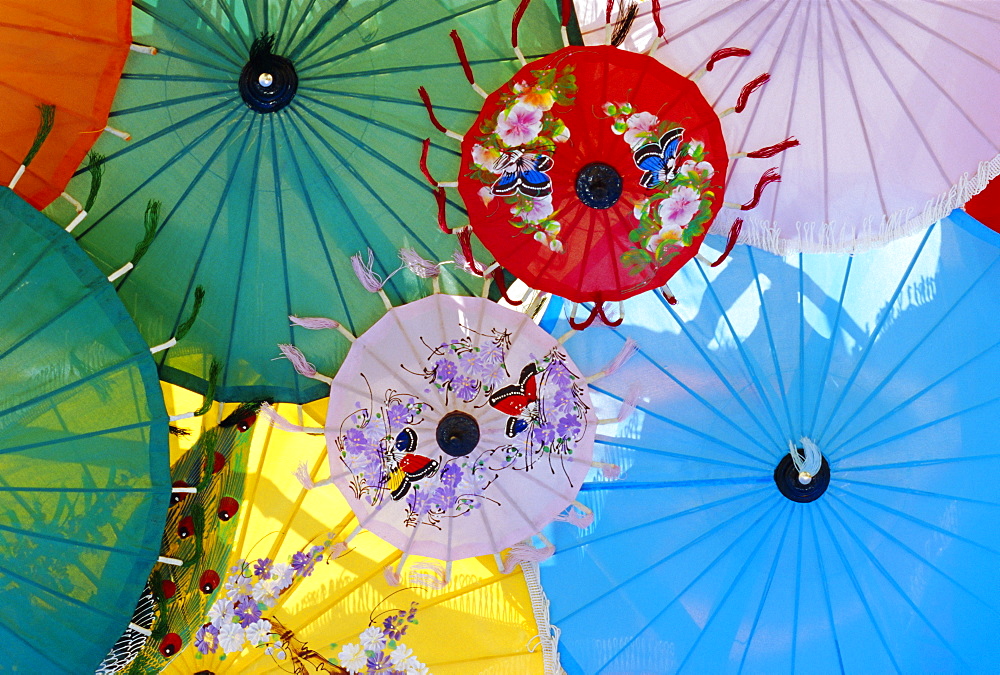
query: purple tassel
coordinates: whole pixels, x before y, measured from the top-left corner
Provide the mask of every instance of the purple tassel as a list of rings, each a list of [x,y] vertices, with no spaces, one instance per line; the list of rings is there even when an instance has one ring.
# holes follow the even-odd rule
[[[370,292],[374,293],[380,291],[384,285],[385,281],[380,278],[373,270],[374,260],[373,252],[368,248],[368,259],[367,264],[364,262],[360,253],[351,256],[351,261],[354,271],[364,288]]]
[[[604,464],[602,467],[602,473],[604,477],[613,480],[619,478],[621,474],[621,467],[616,464]]]
[[[640,393],[640,388],[637,384],[633,384],[630,388],[623,401],[616,419],[619,423],[623,422],[630,417],[636,408]]]
[[[289,344],[279,344],[278,347],[286,358],[290,361],[297,372],[304,376],[312,378],[317,375],[317,369],[309,362],[308,362],[302,352],[294,346]]]
[[[618,354],[612,360],[602,371],[607,376],[611,375],[622,367],[638,349],[637,343],[630,337],[629,337]]]
[[[331,329],[337,329],[341,325],[336,321],[328,318],[318,317],[298,317],[290,315],[289,318],[293,325],[312,330]]]
[[[551,543],[547,543],[543,548],[537,548],[529,543],[520,543],[511,547],[507,556],[504,560],[502,571],[505,574],[510,574],[515,568],[519,564],[523,562],[540,562],[546,560],[554,554],[555,548]]]
[[[434,263],[421,257],[413,248],[404,248],[399,250],[399,256],[404,266],[421,278],[430,278],[440,276],[440,265]]]
[[[569,509],[555,518],[556,521],[571,523],[581,529],[585,529],[593,523],[594,515],[592,511],[581,511],[575,505],[571,505]]]
[[[305,463],[300,463],[294,473],[295,476],[306,490],[311,490],[315,488],[315,484],[311,477],[308,467]]]
[[[387,583],[391,586],[395,586],[397,587],[401,585],[402,581],[400,576],[393,566],[384,567],[384,575]]]

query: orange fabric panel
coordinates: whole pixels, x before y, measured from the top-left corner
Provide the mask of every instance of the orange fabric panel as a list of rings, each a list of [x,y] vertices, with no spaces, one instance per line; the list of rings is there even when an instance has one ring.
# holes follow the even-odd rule
[[[61,0],[57,3],[46,3],[35,0],[5,0],[0,23],[0,62],[5,66],[0,80],[0,95],[5,103],[0,122],[0,182],[8,184],[32,145],[40,120],[38,104],[55,104],[55,117],[52,131],[16,188],[16,192],[37,208],[44,207],[59,195],[107,123],[108,115],[131,44],[131,3],[127,0]]]

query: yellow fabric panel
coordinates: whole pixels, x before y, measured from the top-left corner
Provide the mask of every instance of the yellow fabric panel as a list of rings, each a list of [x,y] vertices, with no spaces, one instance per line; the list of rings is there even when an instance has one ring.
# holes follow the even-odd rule
[[[541,649],[527,650],[537,632],[528,591],[520,570],[507,576],[500,573],[492,556],[453,563],[451,584],[438,591],[407,584],[415,565],[433,562],[409,557],[401,587],[389,586],[383,574],[387,565],[398,564],[401,552],[366,531],[352,539],[349,551],[335,561],[318,563],[313,574],[290,588],[270,612],[311,648],[333,659],[345,643],[355,642],[373,616],[379,625],[387,610],[408,609],[412,600],[418,603],[417,625],[411,625],[402,640],[435,675],[524,675],[543,672]],[[254,429],[245,502],[240,508],[237,541],[229,565],[244,557],[249,560],[265,557],[286,562],[295,551],[324,541],[330,531],[343,541],[359,525],[336,487],[331,485],[305,491],[292,473],[300,462],[305,462],[320,481],[327,476],[325,443],[322,436],[290,433],[270,427],[262,416]],[[222,658],[217,653],[198,658],[193,645],[186,645],[165,671],[186,674],[206,670],[216,673],[264,673],[293,671],[289,660],[275,661],[260,647]],[[168,409],[175,413],[198,408],[201,397],[165,384]],[[322,426],[328,400],[303,406],[303,425]],[[299,422],[296,405],[281,404],[277,409],[290,421]],[[198,429],[198,420],[181,420],[174,425]],[[179,453],[190,437],[174,438]],[[207,416],[219,415],[216,407]]]

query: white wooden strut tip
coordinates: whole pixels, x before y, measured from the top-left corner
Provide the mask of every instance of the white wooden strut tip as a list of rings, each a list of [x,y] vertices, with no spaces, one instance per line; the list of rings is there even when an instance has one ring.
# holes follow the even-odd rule
[[[130,46],[130,50],[139,53],[150,55],[156,55],[158,52],[157,48],[150,46],[133,43]]]
[[[14,189],[26,170],[26,165],[21,164],[18,169],[8,185],[9,189]]]
[[[114,128],[109,125],[104,128],[104,131],[109,133],[122,139],[126,141],[131,141],[131,135],[124,131]]]
[[[128,262],[109,276],[108,277],[108,282],[113,282],[119,278],[126,273],[134,268],[133,262]]]

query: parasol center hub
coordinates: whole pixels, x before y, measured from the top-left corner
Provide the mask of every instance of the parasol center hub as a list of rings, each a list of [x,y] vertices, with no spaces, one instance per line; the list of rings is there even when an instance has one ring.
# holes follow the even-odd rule
[[[258,113],[276,112],[289,104],[297,93],[298,77],[294,66],[288,58],[272,53],[274,43],[273,36],[263,36],[255,41],[247,62],[242,69],[238,83],[239,92],[245,104]]]
[[[584,205],[596,209],[608,209],[615,205],[621,197],[623,185],[622,178],[618,171],[610,165],[600,162],[593,162],[582,167],[576,176],[575,189],[577,196]]]
[[[814,474],[798,470],[790,454],[785,454],[775,469],[773,475],[775,483],[781,494],[790,500],[801,503],[806,503],[814,501],[824,494],[830,482],[830,468],[826,458],[822,457],[820,469]]]
[[[474,417],[461,411],[452,411],[447,414],[439,421],[436,431],[436,440],[442,451],[453,457],[463,457],[471,453],[479,443],[480,431],[478,423]]]

